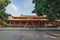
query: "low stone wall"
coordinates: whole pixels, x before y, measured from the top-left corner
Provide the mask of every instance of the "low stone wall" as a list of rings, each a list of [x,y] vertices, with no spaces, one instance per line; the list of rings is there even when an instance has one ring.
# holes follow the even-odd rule
[[[0,31],[60,31],[60,28],[0,28]]]

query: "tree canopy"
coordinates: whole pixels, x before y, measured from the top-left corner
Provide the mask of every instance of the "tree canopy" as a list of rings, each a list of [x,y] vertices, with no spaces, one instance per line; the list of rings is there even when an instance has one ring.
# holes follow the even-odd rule
[[[8,16],[12,16],[4,11],[6,11],[6,7],[7,7],[9,3],[10,5],[10,0],[0,0],[0,20],[4,20],[8,18]]]
[[[60,0],[33,0],[34,5],[35,3],[35,8],[32,12],[32,13],[36,13],[39,17],[40,16],[46,15],[49,20],[52,21],[57,20],[55,19],[60,19]]]

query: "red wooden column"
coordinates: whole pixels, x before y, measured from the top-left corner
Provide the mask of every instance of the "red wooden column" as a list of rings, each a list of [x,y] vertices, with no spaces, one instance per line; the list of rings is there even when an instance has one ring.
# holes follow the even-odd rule
[[[44,28],[47,28],[47,23],[48,22],[44,21],[45,23],[44,24]]]
[[[18,22],[20,22],[19,26],[21,26],[21,21]]]
[[[37,21],[37,27],[40,27],[41,25],[41,21],[39,21],[41,20]]]
[[[28,21],[27,20],[24,26],[25,27],[28,25]]]
[[[36,24],[35,26],[34,21],[32,21],[32,24],[34,28],[36,28]]]
[[[9,20],[11,27],[12,25],[11,24],[11,20]]]
[[[14,20],[10,20],[10,22],[11,26],[15,26],[15,25],[14,22],[15,24]]]
[[[14,22],[14,26],[16,26],[15,23],[15,19]]]

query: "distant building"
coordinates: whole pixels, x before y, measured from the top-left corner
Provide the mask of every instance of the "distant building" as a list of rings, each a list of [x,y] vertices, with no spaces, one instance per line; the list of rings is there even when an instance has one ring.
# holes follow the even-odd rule
[[[53,26],[52,23],[54,22],[49,22],[47,18],[46,17],[38,16],[25,15],[20,15],[22,16],[12,16],[10,17],[6,20],[5,21],[10,24],[11,24],[12,27],[29,27],[27,26],[36,27],[42,27]],[[60,20],[56,21],[59,23],[57,24],[60,24]]]

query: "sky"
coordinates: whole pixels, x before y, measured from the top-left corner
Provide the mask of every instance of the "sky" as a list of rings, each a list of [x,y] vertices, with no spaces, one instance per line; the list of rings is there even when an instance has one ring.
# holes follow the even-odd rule
[[[35,15],[33,14],[32,14],[32,10],[34,10],[34,6],[35,6],[32,2],[32,0],[11,0],[11,2],[6,8],[6,12],[12,15],[13,16],[20,16],[21,14],[28,15]]]

